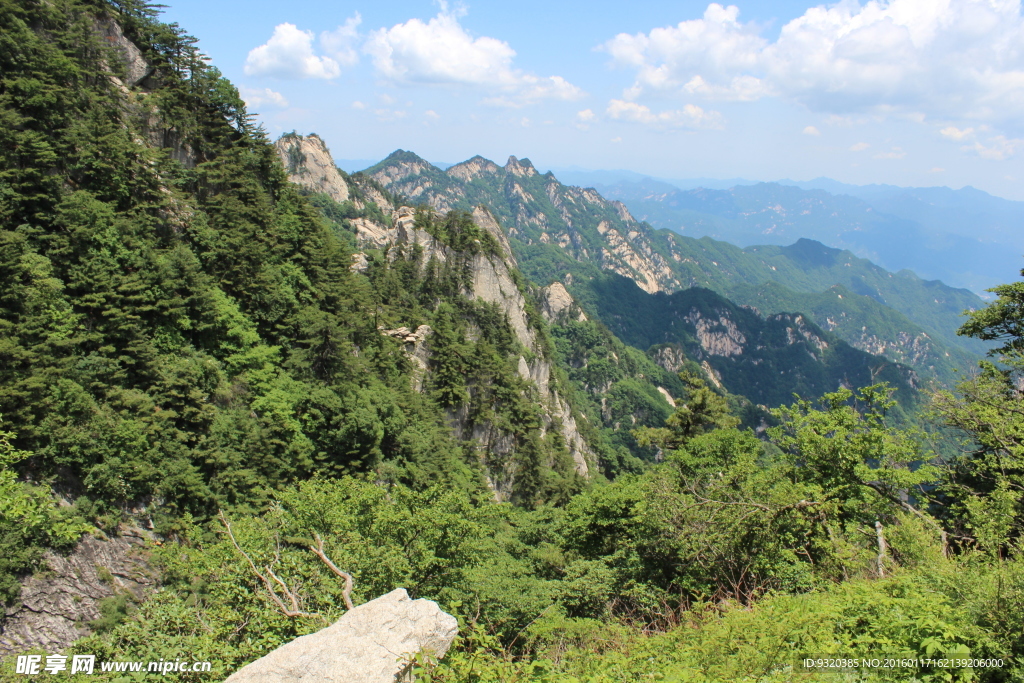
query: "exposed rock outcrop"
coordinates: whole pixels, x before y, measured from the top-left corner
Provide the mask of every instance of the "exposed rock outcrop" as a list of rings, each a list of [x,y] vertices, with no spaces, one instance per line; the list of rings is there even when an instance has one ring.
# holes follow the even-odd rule
[[[675,400],[668,391],[668,390],[663,387],[657,387],[658,390],[673,409],[677,405]]]
[[[498,172],[500,168],[497,164],[480,156],[476,156],[471,159],[448,168],[447,173],[452,176],[466,182],[470,181],[477,177],[487,174],[492,175]]]
[[[560,431],[578,474],[588,476],[595,456],[581,435],[570,406],[554,387],[550,362],[544,359],[537,342],[537,335],[527,313],[528,304],[510,271],[516,265],[509,243],[493,215],[485,208],[479,207],[473,211],[474,222],[497,240],[502,252],[501,257],[479,252],[473,255],[468,264],[471,285],[465,293],[467,297],[497,304],[505,314],[518,341],[535,356],[529,364],[524,357],[520,361],[520,374],[535,384],[545,417],[541,427],[542,436],[552,429]],[[511,490],[517,472],[509,458],[515,446],[512,436],[488,423],[474,423],[469,419],[468,407],[449,412],[448,421],[458,439],[476,442],[481,459],[487,466],[492,487],[499,498],[505,498]],[[423,251],[424,262],[432,258],[443,264],[457,255],[428,233],[415,227],[415,211],[408,207],[402,207],[393,214],[392,226],[360,227],[358,235],[360,240],[379,249],[402,244],[417,244]],[[407,344],[406,348],[412,357],[419,353],[421,362],[429,363],[429,341],[426,346]],[[422,388],[422,376],[417,376],[416,387]]]
[[[48,552],[43,556],[50,573],[29,577],[22,585],[20,601],[6,609],[5,617],[0,626],[0,655],[23,652],[33,648],[41,648],[51,652],[60,651],[90,632],[86,624],[103,616],[99,608],[101,600],[128,593],[134,601],[140,599],[153,588],[156,582],[155,575],[147,563],[143,547],[146,542],[138,530],[127,530],[118,536],[100,539],[86,534],[69,556]]]
[[[404,344],[406,354],[413,363],[413,374],[412,385],[417,392],[422,390],[423,380],[428,369],[430,351],[427,339],[433,331],[429,325],[419,325],[414,332],[405,327],[401,327],[393,330],[381,329],[381,333],[397,340]]]
[[[138,84],[153,72],[152,66],[145,60],[140,49],[129,39],[125,36],[119,24],[109,18],[95,19],[95,30],[98,35],[116,50],[120,57],[120,63],[123,69],[123,78],[116,77],[118,82],[129,88]]]
[[[727,357],[742,355],[746,339],[733,320],[723,312],[719,312],[718,318],[712,318],[704,317],[695,307],[684,319],[695,326],[697,338],[704,352],[712,356],[723,356]]]
[[[410,658],[423,651],[438,659],[446,653],[458,631],[457,619],[440,609],[435,602],[422,599],[412,600],[403,588],[390,593],[352,609],[332,625],[316,633],[300,637],[237,671],[224,683],[395,683],[399,681],[411,681]]]
[[[326,194],[339,203],[348,200],[350,195],[348,185],[338,170],[324,141],[317,135],[312,133],[308,136],[294,135],[286,135],[277,140],[275,146],[283,164],[289,175],[290,181],[301,185],[315,192]]]
[[[678,373],[685,365],[687,359],[684,351],[681,346],[674,344],[668,344],[658,347],[652,354],[652,360],[657,364],[669,372]]]
[[[542,288],[540,297],[541,313],[548,322],[558,321],[564,313],[575,320],[586,322],[587,318],[562,283],[557,281],[546,287]]]

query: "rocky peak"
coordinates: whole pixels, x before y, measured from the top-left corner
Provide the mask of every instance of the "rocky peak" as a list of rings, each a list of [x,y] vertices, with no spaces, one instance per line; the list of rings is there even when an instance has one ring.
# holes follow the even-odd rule
[[[628,209],[621,201],[613,200],[608,203],[617,213],[622,221],[629,223],[635,223],[637,222]]]
[[[349,187],[338,170],[324,141],[313,132],[307,136],[292,134],[283,136],[276,141],[275,147],[291,182],[298,184],[314,192],[326,194],[339,203],[349,200]]]
[[[431,171],[440,172],[436,167],[412,152],[399,149],[392,153],[376,166],[373,176],[386,185],[390,182],[405,180],[411,177],[427,174]]]
[[[501,248],[503,257],[508,264],[513,267],[518,267],[518,266],[506,234],[501,228],[497,220],[487,207],[481,205],[474,208],[472,214],[473,220],[479,227],[483,229],[496,239]]]
[[[452,166],[447,169],[446,173],[463,181],[468,182],[477,177],[486,174],[497,174],[502,169],[496,163],[478,155],[468,160]]]
[[[505,167],[506,172],[515,176],[526,177],[537,175],[537,172],[530,160],[525,158],[520,160],[514,156],[510,156]]]

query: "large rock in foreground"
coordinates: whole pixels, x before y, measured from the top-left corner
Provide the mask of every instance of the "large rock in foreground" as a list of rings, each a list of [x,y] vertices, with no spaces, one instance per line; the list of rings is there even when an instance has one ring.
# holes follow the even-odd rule
[[[444,655],[457,633],[457,620],[441,610],[435,602],[422,599],[411,600],[404,589],[398,589],[349,611],[334,624],[316,633],[300,637],[232,674],[225,683],[314,683],[394,683],[401,680],[408,665],[408,656],[425,650],[438,658]]]

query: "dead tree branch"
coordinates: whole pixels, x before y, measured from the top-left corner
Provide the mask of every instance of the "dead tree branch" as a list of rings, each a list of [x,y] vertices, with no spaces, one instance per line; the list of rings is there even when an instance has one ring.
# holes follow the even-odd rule
[[[339,569],[325,553],[323,541],[319,534],[314,532],[314,537],[318,545],[309,547],[334,573],[345,581],[345,586],[342,592],[343,599],[348,610],[354,609],[351,597],[351,593],[353,589],[353,578],[350,574]]]
[[[236,550],[245,558],[254,574],[262,581],[272,599],[284,615],[292,618],[302,616],[307,616],[323,618],[318,614],[303,612],[299,609],[298,597],[287,586],[269,567],[265,568],[266,574],[262,573],[257,567],[251,558],[239,545],[233,533],[231,526],[221,510],[218,516]],[[291,604],[291,610],[286,606],[277,593],[267,574],[281,587]]]

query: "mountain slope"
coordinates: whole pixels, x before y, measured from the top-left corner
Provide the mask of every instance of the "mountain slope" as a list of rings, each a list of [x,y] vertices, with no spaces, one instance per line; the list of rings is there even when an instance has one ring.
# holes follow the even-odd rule
[[[72,2],[0,4],[5,27],[0,57],[0,413],[16,447],[32,455],[18,464],[20,475],[54,484],[96,518],[120,519],[121,510],[141,510],[150,525],[169,532],[185,513],[206,520],[221,507],[260,511],[280,489],[298,480],[354,474],[422,488],[441,484],[528,505],[571,495],[592,474],[598,459],[573,423],[573,410],[541,368],[551,364],[543,319],[531,312],[506,248],[471,216],[415,217],[387,229],[404,229],[420,246],[403,245],[391,255],[364,254],[363,270],[353,269],[354,222],[372,227],[388,197],[371,180],[344,190],[325,148],[313,164],[327,194],[306,197],[289,179],[273,145],[252,125],[235,88],[201,58],[185,34],[151,20],[152,9],[130,2],[113,7]],[[477,409],[468,429],[494,427],[487,456],[466,447],[472,438],[451,428],[451,413]],[[417,342],[436,350],[424,371],[416,362]]]
[[[909,408],[917,402],[918,377],[908,367],[854,348],[835,335],[824,331],[801,314],[777,314],[761,317],[756,311],[740,306],[709,290],[695,287],[669,294],[647,294],[623,276],[607,274],[576,284],[572,290],[586,310],[598,316],[626,343],[645,349],[667,344],[680,346],[689,357],[701,363],[707,373],[730,392],[743,395],[757,404],[772,407],[789,403],[795,393],[805,397],[819,396],[840,386],[857,387],[885,381],[895,388],[897,398]]]
[[[537,385],[536,398],[544,416],[540,431],[558,430],[582,475],[599,462],[608,474],[638,467],[638,456],[653,457],[653,451],[640,447],[630,432],[636,426],[658,426],[671,411],[670,396],[683,396],[683,386],[675,372],[662,369],[637,350],[630,349],[584,316],[561,285],[526,292],[507,238],[487,209],[478,206],[472,213],[473,221],[489,236],[492,252],[479,252],[468,262],[454,263],[454,255],[436,241],[439,229],[423,230],[439,217],[401,206],[402,197],[393,197],[365,174],[345,176],[324,167],[329,153],[320,137],[287,135],[276,141],[277,152],[293,178],[318,206],[327,207],[325,194],[348,195],[347,206],[338,206],[339,230],[348,231],[359,248],[353,268],[366,274],[377,289],[387,291],[377,271],[414,258],[421,270],[453,265],[466,278],[463,294],[468,298],[493,304],[503,313],[521,345],[517,369],[522,378]],[[484,460],[508,459],[508,444],[498,420],[487,418],[478,405],[482,383],[470,390],[470,401],[448,407],[447,422],[462,440],[473,443]],[[433,348],[430,336],[412,341],[411,354],[425,365],[429,382],[430,365],[448,350]],[[400,320],[388,324],[410,331],[415,328],[417,320]],[[492,468],[492,482],[510,477]],[[568,349],[561,341],[569,337],[576,341]],[[507,485],[495,485],[503,493]]]
[[[596,276],[604,269],[631,278],[646,292],[670,292],[701,285],[728,297],[743,297],[742,303],[759,308],[765,314],[806,311],[819,326],[831,330],[858,349],[883,352],[892,360],[910,363],[925,376],[948,381],[956,368],[965,367],[985,347],[955,335],[963,309],[982,305],[981,300],[966,291],[926,282],[907,273],[894,275],[848,253],[826,250],[820,254],[810,253],[819,248],[801,243],[781,252],[750,253],[723,242],[706,239],[696,240],[667,231],[656,231],[636,220],[621,202],[606,200],[594,190],[563,186],[552,174],[539,175],[528,161],[511,158],[504,168],[478,156],[442,172],[409,152],[398,151],[365,172],[391,190],[441,209],[486,204],[505,226],[524,273],[537,282]],[[854,294],[823,309],[820,303],[821,294],[838,283]],[[763,297],[757,288],[765,282],[782,283],[789,291],[780,296],[777,288]]]

